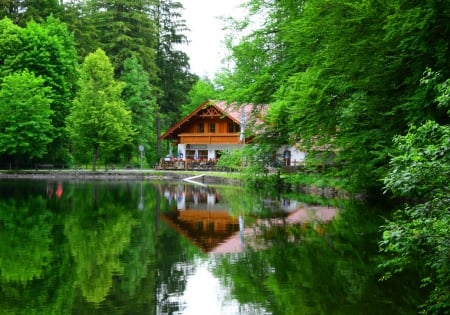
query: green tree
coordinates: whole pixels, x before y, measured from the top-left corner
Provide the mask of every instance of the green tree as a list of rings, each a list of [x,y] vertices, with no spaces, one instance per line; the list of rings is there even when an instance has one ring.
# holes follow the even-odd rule
[[[152,17],[152,10],[154,7],[154,0],[148,0],[143,1],[123,0],[117,1],[107,0],[90,0],[85,3],[85,6],[81,9],[84,14],[81,18],[87,24],[81,27],[88,30],[89,41],[87,44],[91,47],[85,47],[84,41],[85,31],[77,32],[79,36],[76,40],[80,48],[82,47],[83,51],[89,52],[93,49],[100,48],[104,50],[109,57],[115,70],[115,76],[118,77],[123,69],[123,65],[125,60],[133,56],[137,57],[144,70],[150,74],[153,81],[155,80],[157,72],[155,62],[158,30],[157,25]]]
[[[2,44],[0,62],[0,76],[5,76],[10,74],[27,70],[42,78],[45,86],[51,88],[49,92],[53,100],[50,107],[53,111],[52,122],[54,129],[52,135],[53,142],[47,148],[47,159],[53,161],[63,161],[67,159],[67,135],[65,131],[65,121],[75,91],[77,54],[74,46],[73,37],[68,31],[66,26],[55,18],[49,17],[40,23],[29,22],[25,28],[15,27],[9,19],[2,20],[0,31]]]
[[[431,290],[427,301],[422,307],[425,313],[436,314],[450,314],[450,261],[449,257],[450,245],[450,215],[448,209],[450,197],[450,191],[448,183],[450,176],[450,124],[439,124],[434,121],[428,121],[418,127],[413,125],[405,136],[397,136],[394,140],[397,150],[390,162],[390,170],[384,181],[385,189],[398,197],[406,199],[407,203],[404,208],[396,211],[393,219],[388,221],[383,228],[383,238],[380,244],[381,250],[389,255],[387,262],[383,264],[386,279],[395,274],[416,265],[420,265],[423,286]],[[450,79],[440,83],[435,83],[439,76],[430,70],[426,74],[422,81],[423,85],[437,86],[437,93],[436,102],[441,109],[446,110],[450,107]]]
[[[129,142],[133,132],[131,118],[131,112],[126,110],[124,101],[121,97],[123,87],[123,83],[114,80],[114,70],[107,56],[103,50],[99,49],[97,51],[88,55],[85,59],[80,71],[79,90],[74,101],[72,110],[67,119],[67,128],[76,149],[88,149],[92,150],[93,156],[93,170],[96,171],[96,163],[100,153],[101,151],[106,161],[109,153],[122,147]]]
[[[181,118],[181,105],[188,103],[188,93],[198,79],[196,75],[191,74],[189,70],[189,59],[186,53],[180,50],[180,44],[187,44],[187,39],[184,33],[188,30],[180,12],[183,8],[181,2],[170,0],[159,0],[156,5],[154,16],[159,28],[156,61],[158,69],[158,80],[157,84],[159,88],[158,99],[159,112],[157,118],[157,154],[161,156],[161,146],[159,138],[162,129],[168,128]]]
[[[350,179],[355,188],[382,188],[379,179],[386,175],[390,153],[393,149],[392,136],[406,132],[410,123],[422,124],[426,119],[448,120],[443,111],[437,107],[428,88],[417,84],[427,66],[437,69],[447,78],[448,48],[442,41],[443,36],[450,33],[444,21],[449,18],[450,12],[440,0],[416,2],[396,0],[382,6],[379,1],[333,0],[303,1],[271,1],[251,0],[249,20],[254,16],[264,17],[264,24],[237,43],[230,41],[231,60],[235,67],[229,76],[222,76],[225,98],[240,102],[269,103],[270,134],[282,138],[277,142],[302,142],[306,149],[334,145],[341,176]],[[245,20],[238,28],[247,25]]]
[[[132,112],[132,124],[136,131],[130,152],[136,153],[139,145],[144,145],[148,160],[156,160],[155,150],[156,146],[156,107],[157,109],[156,99],[152,93],[152,87],[150,83],[148,74],[138,62],[137,58],[133,57],[125,60],[124,69],[121,75],[121,79],[125,84],[122,94],[124,100],[127,108]]]
[[[383,238],[380,244],[382,251],[389,254],[389,260],[383,266],[386,273],[384,278],[390,278],[393,274],[407,269],[411,266],[421,265],[422,285],[429,288],[431,293],[426,304],[422,306],[427,313],[434,314],[445,314],[450,312],[450,262],[449,255],[450,215],[448,209],[450,197],[448,182],[450,175],[450,126],[440,124],[430,121],[419,127],[411,127],[410,132],[405,136],[394,138],[399,152],[391,159],[391,169],[385,180],[386,189],[398,196],[407,197],[410,201],[404,208],[396,212],[394,218],[383,227]]]
[[[7,17],[13,20],[17,24],[24,26],[31,20],[38,21],[43,20],[52,14],[57,15],[61,12],[62,8],[60,1],[56,0],[46,0],[42,1],[28,0],[8,0],[2,2],[0,9],[0,18]]]
[[[93,20],[94,18],[91,10],[85,1],[80,1],[74,0],[72,1],[64,1],[63,10],[58,16],[62,21],[66,23],[68,28],[73,35],[74,39],[74,44],[81,62],[89,53],[96,50],[100,45],[98,42],[99,33]]]
[[[6,76],[9,72],[9,64],[13,63],[18,51],[19,51],[23,44],[23,40],[21,34],[21,28],[13,23],[11,19],[7,18],[3,18],[0,22],[0,77]]]
[[[182,116],[186,116],[196,109],[199,105],[204,103],[207,99],[216,100],[219,93],[215,88],[213,83],[208,78],[204,78],[197,81],[189,92],[189,96],[190,102],[181,106],[181,112]]]
[[[42,157],[46,152],[47,144],[51,142],[52,138],[51,134],[53,130],[51,122],[52,112],[50,108],[52,100],[50,94],[50,88],[44,86],[45,82],[43,78],[36,76],[28,71],[12,74],[3,78],[1,85],[0,94],[0,153],[5,153],[16,157],[16,167],[20,157],[27,157],[31,159]]]

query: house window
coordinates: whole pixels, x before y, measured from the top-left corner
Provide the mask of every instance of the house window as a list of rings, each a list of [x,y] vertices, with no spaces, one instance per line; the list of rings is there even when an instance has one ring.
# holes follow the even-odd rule
[[[198,126],[198,133],[204,133],[204,124],[203,123],[199,123]]]
[[[186,158],[190,160],[207,160],[208,158],[208,150],[186,150]]]
[[[229,122],[231,123],[228,123],[228,133],[232,133],[239,132],[240,130],[240,129],[239,125],[233,122]]]
[[[190,160],[194,159],[195,153],[196,153],[195,150],[186,150],[186,158]]]
[[[208,150],[198,150],[198,159],[203,160],[207,160],[208,158]]]
[[[215,133],[215,123],[210,123],[209,126],[209,132],[211,133]]]

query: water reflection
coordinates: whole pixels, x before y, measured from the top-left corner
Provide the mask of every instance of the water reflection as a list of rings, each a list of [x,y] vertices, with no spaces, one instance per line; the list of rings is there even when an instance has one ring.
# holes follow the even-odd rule
[[[376,267],[380,260],[376,245],[378,232],[377,213],[368,211],[368,206],[348,205],[337,215],[333,208],[314,206],[285,198],[271,199],[263,193],[246,192],[232,187],[210,188],[172,184],[154,184],[147,182],[67,182],[55,180],[51,181],[0,181],[0,314],[199,314],[199,310],[211,314],[413,314],[420,300],[420,291],[415,288],[417,278],[407,275],[402,279],[379,284]],[[234,238],[239,249],[224,250],[223,246]]]
[[[253,213],[253,209],[241,209],[238,214],[232,215],[229,210],[230,206],[226,200],[226,196],[221,196],[215,188],[199,186],[175,185],[166,184],[162,188],[162,193],[168,202],[173,205],[172,211],[163,213],[161,217],[179,233],[205,253],[238,253],[250,248],[261,249],[266,245],[267,237],[270,229],[286,228],[287,225],[312,225],[319,230],[321,223],[330,222],[337,214],[337,209],[333,207],[311,206],[297,201],[284,198],[277,200],[263,199],[262,203],[272,211],[271,217],[254,220],[257,214]],[[245,225],[244,213],[252,218],[249,225]]]

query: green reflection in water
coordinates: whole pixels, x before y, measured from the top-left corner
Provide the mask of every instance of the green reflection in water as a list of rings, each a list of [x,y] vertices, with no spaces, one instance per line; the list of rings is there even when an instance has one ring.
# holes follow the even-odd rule
[[[266,249],[258,251],[249,251],[230,257],[220,256],[216,257],[215,274],[220,277],[223,283],[231,287],[231,297],[236,299],[242,304],[257,303],[274,314],[415,314],[422,298],[419,291],[412,289],[417,278],[413,275],[407,275],[398,281],[387,284],[378,282],[379,274],[376,267],[381,259],[378,254],[376,242],[378,233],[377,215],[369,210],[361,211],[362,207],[348,204],[346,209],[332,222],[328,224],[299,225],[282,228],[276,226],[266,229],[264,235],[260,237],[258,247]]]
[[[52,253],[50,249],[51,239],[51,220],[52,214],[46,210],[46,200],[42,197],[37,197],[24,200],[16,200],[12,199],[4,200],[0,200],[0,252],[2,253],[0,257],[0,268],[1,272],[0,276],[3,281],[15,281],[24,283],[31,280],[41,278],[45,267],[47,267],[52,258]]]
[[[145,182],[118,183],[96,182],[12,182],[0,181],[0,314],[182,314],[184,306],[181,298],[187,287],[189,279],[196,269],[196,261],[206,261],[223,284],[219,293],[235,300],[245,315],[261,309],[273,314],[415,314],[421,298],[417,278],[408,273],[402,278],[380,283],[376,267],[382,259],[377,250],[380,220],[377,212],[364,205],[345,205],[345,210],[332,223],[266,227],[256,243],[262,250],[238,254],[213,256],[203,253],[175,229],[160,218],[162,213],[176,210],[176,206],[165,199],[162,186]],[[239,189],[217,189],[218,209],[231,210],[233,216],[244,215],[246,224],[256,224],[258,218],[268,218],[280,213],[267,200],[268,193],[243,192]]]
[[[58,222],[60,218],[58,214],[50,210],[50,201],[47,197],[46,182],[0,181],[0,188],[0,306],[0,314],[64,314],[72,308],[73,301],[71,264]]]

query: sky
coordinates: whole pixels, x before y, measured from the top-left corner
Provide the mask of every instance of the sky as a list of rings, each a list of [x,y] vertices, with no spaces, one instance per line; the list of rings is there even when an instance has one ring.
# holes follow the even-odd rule
[[[244,13],[243,9],[238,7],[246,1],[242,0],[180,0],[184,8],[183,13],[183,17],[186,21],[187,27],[191,30],[185,34],[190,42],[188,45],[181,47],[182,50],[186,52],[190,59],[191,72],[203,77],[207,77],[213,79],[215,73],[219,71],[221,67],[221,60],[225,57],[224,39],[226,34],[222,29],[225,23],[217,18],[220,16],[226,16],[241,17]]]

